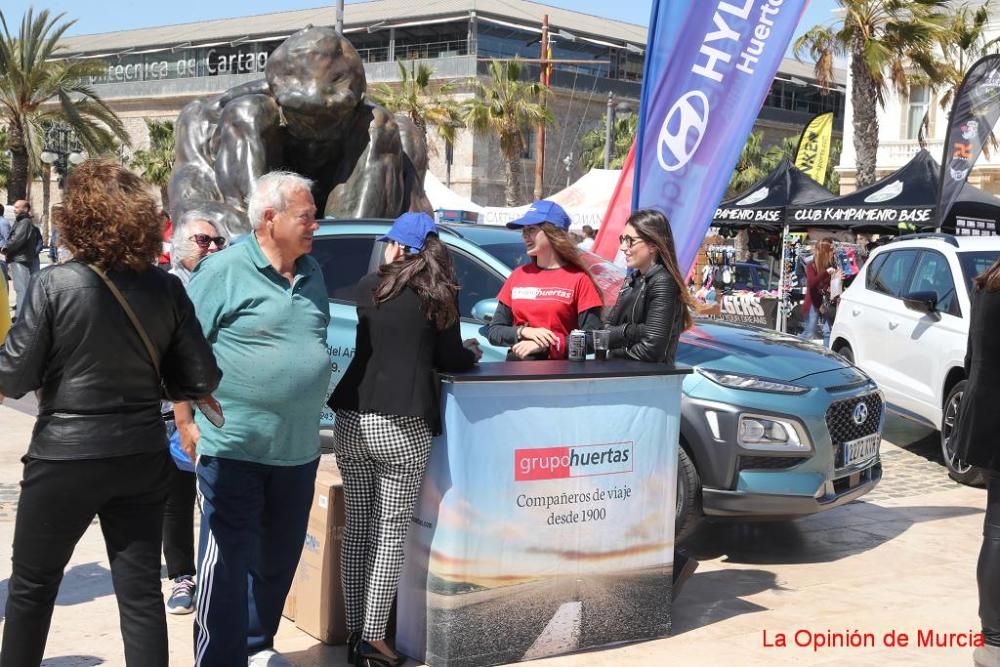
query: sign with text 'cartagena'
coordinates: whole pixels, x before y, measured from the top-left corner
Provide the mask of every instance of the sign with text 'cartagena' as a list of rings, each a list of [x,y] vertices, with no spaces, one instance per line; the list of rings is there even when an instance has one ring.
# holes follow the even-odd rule
[[[643,81],[639,133],[636,150],[633,208],[658,208],[668,215],[673,230],[680,269],[685,273],[692,264],[743,147],[804,8],[807,0],[658,0],[653,3]]]

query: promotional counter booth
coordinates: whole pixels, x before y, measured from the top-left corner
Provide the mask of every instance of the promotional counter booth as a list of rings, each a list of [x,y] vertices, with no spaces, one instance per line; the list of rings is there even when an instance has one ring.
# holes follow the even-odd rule
[[[399,587],[397,649],[434,667],[488,665],[545,657],[610,644],[666,636],[670,631],[673,548],[681,384],[689,369],[623,360],[602,361],[537,361],[484,364],[468,372],[441,375],[444,433],[436,438],[406,544],[406,562]]]

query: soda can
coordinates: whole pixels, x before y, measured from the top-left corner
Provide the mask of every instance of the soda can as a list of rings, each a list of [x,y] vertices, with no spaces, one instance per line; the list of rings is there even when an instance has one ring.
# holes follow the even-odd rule
[[[568,357],[570,361],[584,361],[586,354],[586,333],[582,330],[574,330],[570,332],[567,343]]]

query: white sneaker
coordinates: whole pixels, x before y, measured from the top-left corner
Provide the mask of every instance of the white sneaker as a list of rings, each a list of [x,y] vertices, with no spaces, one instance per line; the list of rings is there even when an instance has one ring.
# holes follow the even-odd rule
[[[254,654],[248,657],[248,667],[294,667],[292,663],[279,653],[271,649],[265,649]]]

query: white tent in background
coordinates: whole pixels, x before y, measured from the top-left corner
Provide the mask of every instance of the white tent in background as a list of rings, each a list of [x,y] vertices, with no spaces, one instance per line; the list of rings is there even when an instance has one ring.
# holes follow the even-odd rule
[[[571,227],[572,231],[578,231],[586,224],[597,230],[600,226],[620,176],[620,170],[591,169],[588,173],[566,188],[546,198],[561,205],[572,219]],[[528,205],[514,208],[498,207],[484,207],[480,216],[480,221],[489,224],[502,225],[522,215],[527,209]]]
[[[428,170],[425,175],[424,184],[425,193],[434,210],[456,210],[482,213],[484,209],[480,206],[450,189]]]

